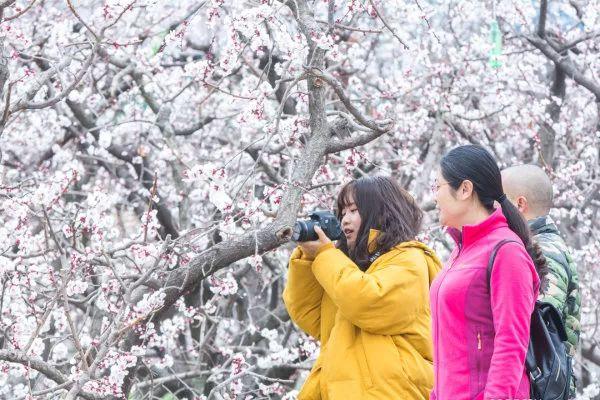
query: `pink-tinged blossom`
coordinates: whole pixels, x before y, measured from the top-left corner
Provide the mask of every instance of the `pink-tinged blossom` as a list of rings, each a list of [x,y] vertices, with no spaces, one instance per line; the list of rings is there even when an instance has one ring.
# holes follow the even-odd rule
[[[74,280],[76,281],[71,281],[67,284],[66,291],[66,292],[68,296],[72,296],[80,294],[83,294],[86,290],[88,286],[88,283],[84,281],[78,280]]]
[[[164,299],[166,295],[164,291],[157,291],[151,294],[144,294],[143,298],[133,307],[134,312],[141,316],[145,316],[158,309],[162,306]]]
[[[210,290],[215,294],[223,296],[227,296],[231,295],[236,294],[238,290],[238,286],[237,282],[234,277],[231,273],[227,273],[224,277],[209,276],[208,280],[210,284]]]

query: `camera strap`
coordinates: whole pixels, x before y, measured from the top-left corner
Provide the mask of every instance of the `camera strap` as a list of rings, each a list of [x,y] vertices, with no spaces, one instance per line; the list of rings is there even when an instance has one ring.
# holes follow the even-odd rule
[[[378,251],[376,252],[369,257],[369,262],[372,263],[382,254],[380,253],[382,252]]]

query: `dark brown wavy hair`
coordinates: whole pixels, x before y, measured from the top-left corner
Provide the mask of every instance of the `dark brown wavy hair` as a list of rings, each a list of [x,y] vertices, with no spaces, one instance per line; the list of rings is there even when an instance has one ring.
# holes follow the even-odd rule
[[[345,235],[338,242],[337,247],[347,255],[364,271],[369,268],[371,255],[368,250],[368,241],[370,230],[375,229],[380,231],[375,252],[382,254],[390,250],[397,244],[415,239],[421,228],[423,213],[416,203],[412,195],[405,190],[392,178],[382,176],[364,177],[350,182],[343,186],[338,195],[336,214],[341,222],[343,209],[354,201],[361,218],[361,224],[354,249],[349,250]]]

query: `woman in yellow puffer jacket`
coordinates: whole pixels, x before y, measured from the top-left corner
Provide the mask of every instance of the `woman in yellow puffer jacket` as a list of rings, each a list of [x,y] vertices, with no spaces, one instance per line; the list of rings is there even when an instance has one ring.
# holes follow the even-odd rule
[[[422,213],[412,197],[393,180],[386,177],[365,177],[351,182],[344,186],[338,196],[337,211],[344,234],[335,246],[318,227],[319,241],[300,243],[291,256],[287,284],[283,294],[283,300],[292,319],[302,330],[320,341],[321,351],[298,397],[299,400],[385,400],[428,399],[433,385],[432,346],[430,327],[429,286],[442,265],[432,250],[414,239],[421,227]]]

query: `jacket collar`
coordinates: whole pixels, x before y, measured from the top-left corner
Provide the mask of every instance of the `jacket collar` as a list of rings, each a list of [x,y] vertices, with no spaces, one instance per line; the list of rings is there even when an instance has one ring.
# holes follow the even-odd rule
[[[368,239],[368,250],[370,254],[375,253],[377,245],[377,244],[376,240],[380,233],[380,231],[375,229],[370,229]]]
[[[507,220],[502,212],[501,208],[497,208],[490,216],[478,224],[472,225],[464,225],[461,230],[454,228],[448,228],[448,232],[457,244],[465,248],[496,229],[502,227],[508,227]]]
[[[529,227],[533,235],[537,235],[542,233],[546,233],[559,234],[558,228],[557,227],[552,219],[549,215],[544,215],[539,217],[532,219],[528,221]]]

